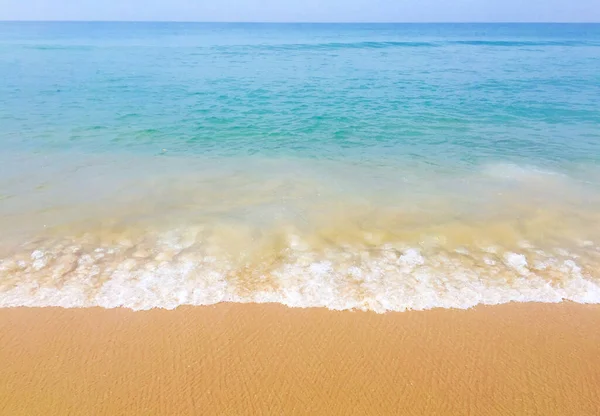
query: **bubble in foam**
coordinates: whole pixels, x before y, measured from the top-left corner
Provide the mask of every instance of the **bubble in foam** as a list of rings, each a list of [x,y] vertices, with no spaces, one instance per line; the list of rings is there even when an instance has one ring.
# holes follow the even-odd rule
[[[454,250],[455,253],[460,254],[466,256],[470,255],[470,251],[466,248],[464,247],[460,247]]]
[[[527,275],[529,272],[528,268],[528,263],[526,258],[524,255],[511,252],[507,252],[504,256],[505,263],[511,268],[518,272],[519,274],[523,275]]]
[[[404,251],[402,255],[399,257],[398,262],[403,265],[409,268],[413,268],[420,265],[424,264],[424,259],[421,255],[419,250],[410,248]]]
[[[493,266],[497,264],[498,263],[494,260],[488,257],[484,257],[483,259],[485,264],[489,266]]]

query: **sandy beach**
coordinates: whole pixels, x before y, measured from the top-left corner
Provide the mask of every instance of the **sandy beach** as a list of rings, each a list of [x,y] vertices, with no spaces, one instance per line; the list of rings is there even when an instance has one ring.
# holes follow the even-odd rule
[[[29,308],[0,309],[0,415],[90,415],[295,414],[510,415],[598,415],[600,410],[600,306],[565,304],[511,304],[471,309],[378,314],[361,312],[337,312],[321,309],[291,309],[279,305],[233,304],[135,312],[129,310]]]

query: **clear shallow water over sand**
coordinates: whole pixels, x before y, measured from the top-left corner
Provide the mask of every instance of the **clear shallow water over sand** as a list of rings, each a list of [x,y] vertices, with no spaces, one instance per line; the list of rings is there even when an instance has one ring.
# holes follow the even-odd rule
[[[1,23],[0,28],[0,228],[0,306],[123,306],[138,309],[233,302],[277,302],[292,306],[383,311],[527,301],[600,303],[600,109],[600,25],[278,25],[51,23]]]

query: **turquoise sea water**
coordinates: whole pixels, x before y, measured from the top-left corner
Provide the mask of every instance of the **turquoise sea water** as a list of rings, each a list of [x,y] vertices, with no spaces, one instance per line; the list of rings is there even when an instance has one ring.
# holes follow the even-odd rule
[[[127,306],[135,309],[221,302],[279,302],[292,306],[324,306],[334,309],[360,308],[378,311],[466,306],[513,301],[557,301],[600,302],[600,24],[213,24],[167,23],[22,23],[0,22],[0,214],[0,306]]]

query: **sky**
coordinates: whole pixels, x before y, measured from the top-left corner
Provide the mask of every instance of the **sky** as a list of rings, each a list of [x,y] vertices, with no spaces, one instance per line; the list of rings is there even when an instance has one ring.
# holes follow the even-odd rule
[[[600,22],[600,0],[0,0],[0,20],[110,20],[133,21],[199,21],[236,22],[240,21],[261,22],[478,22]]]

